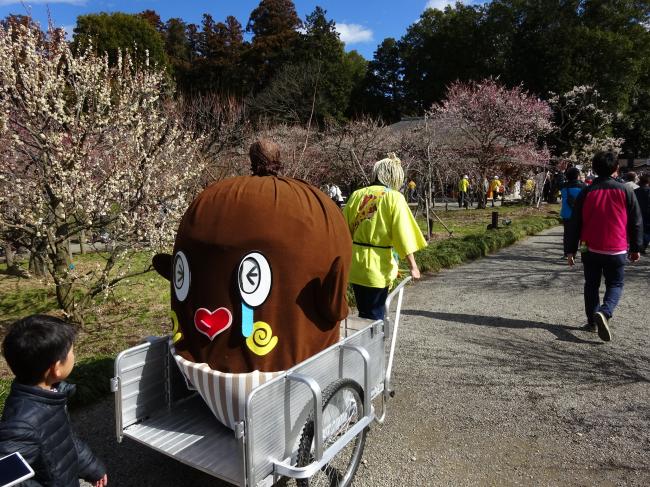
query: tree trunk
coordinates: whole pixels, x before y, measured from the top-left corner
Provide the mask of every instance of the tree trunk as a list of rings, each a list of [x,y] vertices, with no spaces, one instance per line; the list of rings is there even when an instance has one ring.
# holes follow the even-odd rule
[[[487,206],[487,194],[484,190],[482,180],[479,186],[477,194],[478,194],[477,208],[480,209],[485,209]]]
[[[50,255],[53,266],[53,277],[55,282],[57,302],[59,306],[65,313],[69,317],[76,321],[79,319],[75,304],[73,289],[69,274],[71,261],[70,254],[69,243],[68,240],[55,244],[55,253]]]
[[[9,275],[21,277],[26,278],[30,276],[27,271],[24,270],[16,260],[12,245],[3,241],[2,246],[5,252],[5,256],[7,268],[7,274]]]
[[[29,272],[36,277],[42,278],[46,276],[46,261],[45,252],[43,248],[35,248],[30,249],[29,262]]]

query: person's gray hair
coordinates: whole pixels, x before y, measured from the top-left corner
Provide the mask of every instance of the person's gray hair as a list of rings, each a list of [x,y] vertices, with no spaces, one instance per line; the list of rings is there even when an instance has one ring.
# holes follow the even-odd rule
[[[399,190],[404,182],[404,172],[401,166],[401,162],[395,153],[388,153],[387,158],[378,161],[374,164],[372,172],[373,181],[377,181],[394,190]]]

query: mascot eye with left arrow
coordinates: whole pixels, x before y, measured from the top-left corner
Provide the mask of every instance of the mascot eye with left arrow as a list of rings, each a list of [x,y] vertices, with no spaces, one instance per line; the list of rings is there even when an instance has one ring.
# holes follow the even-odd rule
[[[278,343],[278,338],[273,335],[271,326],[263,321],[254,321],[254,309],[264,304],[270,293],[272,285],[272,270],[267,260],[260,252],[252,252],[243,258],[238,269],[238,283],[242,301],[242,334],[246,339],[246,343],[249,349],[257,355],[263,356],[272,351]]]

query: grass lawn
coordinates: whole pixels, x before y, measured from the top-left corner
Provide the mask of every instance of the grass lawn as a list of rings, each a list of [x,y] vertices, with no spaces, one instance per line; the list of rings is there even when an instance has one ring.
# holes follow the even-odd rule
[[[80,331],[75,347],[78,362],[69,381],[79,384],[74,405],[88,403],[109,392],[109,379],[113,374],[113,358],[118,352],[139,342],[146,336],[168,334],[171,328],[168,316],[170,284],[153,271],[129,280],[113,291],[101,305],[98,313],[90,318],[84,330]],[[452,238],[438,221],[434,220],[432,239],[428,248],[415,255],[422,272],[432,272],[471,260],[513,243],[519,239],[558,224],[559,205],[545,205],[541,209],[519,206],[499,208],[499,219],[510,219],[512,223],[495,231],[486,229],[492,209],[478,210],[441,211],[437,214],[453,232]],[[0,263],[0,338],[4,336],[6,327],[18,318],[34,313],[44,313],[60,315],[51,281],[19,278],[7,275],[5,265]],[[101,264],[103,257],[97,254],[74,255],[74,265],[81,272]],[[11,374],[4,361],[0,359],[0,408],[3,404],[11,381]],[[142,251],[123,264],[135,269],[146,268],[153,254]],[[420,217],[417,222],[426,232],[426,221]],[[401,266],[406,272],[407,267],[404,262]]]

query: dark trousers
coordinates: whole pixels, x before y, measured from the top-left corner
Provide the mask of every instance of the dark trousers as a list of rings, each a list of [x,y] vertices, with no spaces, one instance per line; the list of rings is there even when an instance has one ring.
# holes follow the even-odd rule
[[[609,318],[612,316],[622,294],[624,282],[624,270],[627,256],[626,254],[616,255],[607,255],[590,252],[583,252],[582,257],[585,278],[584,291],[585,312],[589,323],[593,322],[593,315],[597,312],[602,312]],[[600,304],[599,290],[601,281],[601,276],[605,277],[605,292],[602,304]]]
[[[467,192],[463,192],[461,191],[458,196],[458,200],[459,208],[465,206],[463,207],[467,208],[469,203],[468,199],[468,195]]]
[[[388,288],[375,288],[354,284],[352,285],[359,313],[359,317],[376,320],[384,318],[385,310],[385,303],[388,293]]]
[[[563,219],[563,249],[567,247],[566,243],[567,229],[570,219]],[[565,250],[563,250],[564,254],[564,257],[568,257]]]

